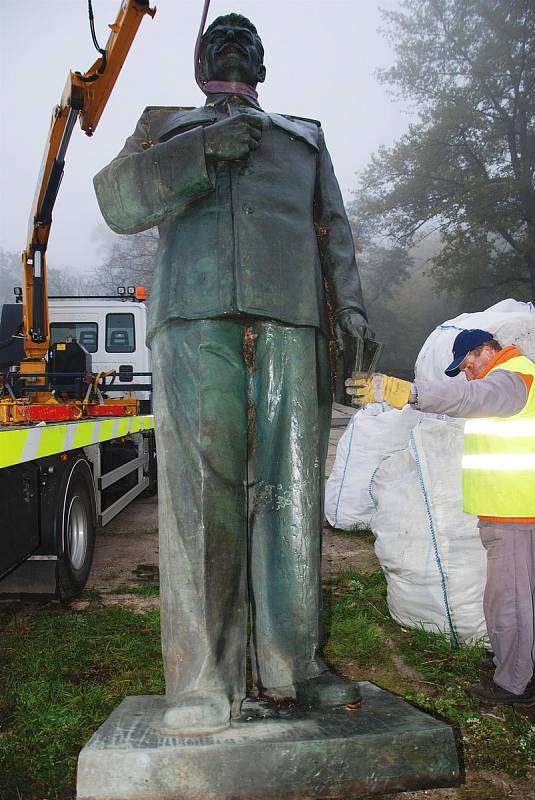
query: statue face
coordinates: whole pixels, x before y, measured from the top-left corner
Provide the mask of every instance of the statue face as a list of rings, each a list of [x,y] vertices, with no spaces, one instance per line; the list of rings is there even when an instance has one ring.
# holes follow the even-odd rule
[[[225,23],[218,26],[211,31],[204,47],[202,58],[204,78],[209,81],[238,81],[255,87],[258,82],[264,81],[266,71],[261,59],[260,53],[257,47],[254,34],[246,28],[230,23]]]

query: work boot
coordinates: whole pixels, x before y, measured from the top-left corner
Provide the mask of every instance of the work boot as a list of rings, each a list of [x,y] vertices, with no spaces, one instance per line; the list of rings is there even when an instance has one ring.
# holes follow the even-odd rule
[[[501,687],[492,680],[486,681],[469,685],[465,690],[468,694],[483,703],[492,704],[520,705],[530,707],[535,705],[535,686],[530,682],[522,694],[515,694]]]
[[[493,654],[489,654],[479,659],[474,662],[474,666],[479,670],[484,671],[495,671],[496,667]]]
[[[171,704],[164,715],[161,731],[173,735],[196,735],[217,733],[229,727],[230,723],[231,710],[229,700],[222,692],[193,692],[183,695]]]
[[[288,699],[293,699],[297,704],[315,707],[332,707],[350,705],[360,702],[361,698],[359,687],[356,682],[340,677],[333,673],[326,671],[317,676],[286,687],[278,687],[264,690],[263,694],[279,702]]]

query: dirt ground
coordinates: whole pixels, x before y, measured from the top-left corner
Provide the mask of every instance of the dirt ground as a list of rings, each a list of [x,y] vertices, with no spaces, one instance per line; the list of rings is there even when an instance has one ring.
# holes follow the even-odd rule
[[[159,597],[142,597],[137,594],[124,593],[124,586],[140,586],[156,577],[158,564],[157,498],[144,498],[136,501],[105,528],[97,530],[97,548],[91,575],[86,589],[98,591],[101,602],[107,605],[125,605],[141,613],[159,605]],[[453,788],[414,791],[388,795],[393,800],[535,800],[535,790],[530,780],[516,780],[503,773],[495,773],[484,770],[471,770],[464,777],[463,785]],[[323,540],[322,576],[325,581],[331,576],[345,570],[371,571],[380,568],[369,537],[357,538],[338,533],[325,526]],[[337,443],[351,415],[351,410],[340,409],[338,415],[333,418],[326,471],[328,475],[333,466]],[[395,667],[408,678],[419,677],[403,661],[400,656],[393,654]],[[92,603],[90,598],[72,601],[72,607],[81,611]],[[346,675],[360,679],[358,674],[352,675],[351,664],[347,664]],[[377,674],[377,683],[381,686],[381,675]],[[376,676],[365,676],[373,681]]]
[[[95,557],[87,588],[98,590],[105,604],[125,604],[140,609],[151,608],[158,604],[158,597],[141,598],[136,595],[116,594],[117,589],[126,585],[139,585],[152,577],[158,564],[158,537],[157,498],[140,498],[128,507],[103,529],[98,529]],[[324,528],[323,543],[322,576],[327,578],[344,570],[370,571],[378,569],[379,565],[370,542],[337,534],[329,527]],[[330,474],[334,461],[337,444],[353,414],[353,410],[337,405],[333,414],[333,423],[330,434],[326,471],[326,478]],[[76,607],[83,607],[87,600],[75,601]]]
[[[95,555],[89,580],[85,589],[98,591],[104,605],[126,605],[139,611],[151,609],[159,605],[159,597],[141,597],[134,594],[116,593],[119,588],[131,585],[138,587],[158,574],[158,512],[157,497],[137,499],[105,527],[98,529]],[[89,604],[89,600],[79,599],[70,603],[75,609],[82,610]]]
[[[119,587],[127,585],[139,585],[152,578],[158,562],[157,498],[147,498],[136,501],[105,528],[97,530],[97,543],[94,561],[87,588],[96,590],[101,594],[104,604],[113,604],[118,600],[129,605],[133,596],[121,594],[119,598],[114,594]],[[322,576],[326,578],[345,570],[372,571],[380,567],[370,542],[335,533],[332,529],[324,527],[323,543]],[[155,598],[134,598],[143,602],[150,601],[147,607],[153,607]],[[85,600],[77,600],[77,604],[83,604]]]

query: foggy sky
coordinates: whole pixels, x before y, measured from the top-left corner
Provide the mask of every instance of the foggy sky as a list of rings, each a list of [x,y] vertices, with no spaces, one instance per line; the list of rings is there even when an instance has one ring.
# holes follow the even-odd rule
[[[235,11],[247,15],[256,24],[265,48],[266,82],[259,86],[259,101],[264,110],[320,119],[345,200],[356,185],[355,172],[365,166],[372,152],[399,137],[409,123],[402,105],[393,101],[372,75],[377,67],[388,66],[394,58],[387,44],[376,31],[381,22],[377,0],[212,0],[207,25],[219,14]],[[48,251],[48,266],[88,269],[100,261],[108,232],[100,216],[92,185],[92,176],[118,153],[146,105],[202,105],[205,99],[195,83],[193,73],[193,50],[203,4],[202,0],[158,0],[156,17],[145,16],[93,138],[88,138],[78,126],[73,133],[66,160],[65,174],[56,204]],[[86,0],[0,0],[0,146],[1,168],[0,246],[17,253],[25,248],[29,215],[53,106],[59,102],[70,69],[85,72],[97,58],[90,36]],[[120,0],[93,0],[97,38],[103,47],[109,35],[107,24],[115,21]],[[386,9],[398,6],[396,0],[384,0],[379,4]]]

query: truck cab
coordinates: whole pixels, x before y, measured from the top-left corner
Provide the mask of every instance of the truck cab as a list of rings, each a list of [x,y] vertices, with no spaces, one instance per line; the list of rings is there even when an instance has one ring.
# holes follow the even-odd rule
[[[135,291],[143,297],[142,287],[127,287],[135,293],[125,293],[117,297],[49,297],[50,345],[73,338],[92,355],[92,368],[94,373],[117,370],[116,384],[124,384],[125,393],[129,391],[129,380],[125,377],[126,367],[135,373],[151,373],[151,354],[145,343],[147,320],[147,309],[145,303],[137,298]],[[150,392],[137,391],[133,394],[140,400],[142,411],[149,411]],[[134,378],[135,383],[152,383],[149,375]],[[115,397],[121,396],[114,392]]]
[[[81,415],[59,421],[48,419],[37,424],[24,420],[16,424],[0,423],[0,598],[36,594],[66,599],[81,593],[89,574],[95,543],[95,526],[104,526],[141,493],[156,494],[156,456],[151,403],[151,354],[145,343],[147,312],[143,287],[127,287],[116,297],[49,297],[50,343],[47,365],[50,370],[55,357],[73,342],[91,366],[87,368],[97,381],[100,373],[116,372],[107,378],[97,409],[106,413]],[[0,375],[4,381],[3,391],[9,405],[9,378],[23,354],[21,337],[22,307],[20,303],[3,305],[0,323],[0,339],[9,344],[0,353]],[[121,410],[121,404],[104,405],[130,393],[130,385],[139,404],[139,411]],[[59,368],[58,377],[69,372]]]

